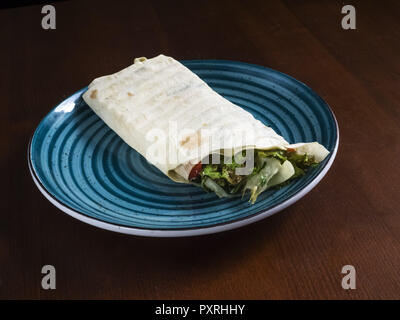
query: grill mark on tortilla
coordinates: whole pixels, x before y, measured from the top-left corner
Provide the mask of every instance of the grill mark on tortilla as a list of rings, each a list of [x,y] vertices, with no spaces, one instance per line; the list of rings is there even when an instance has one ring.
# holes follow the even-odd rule
[[[187,149],[193,149],[201,146],[202,138],[201,133],[198,131],[194,133],[187,136],[185,139],[180,141],[180,146],[181,146]]]
[[[96,99],[97,95],[97,89],[96,89],[92,91],[90,95],[91,100],[92,99]]]

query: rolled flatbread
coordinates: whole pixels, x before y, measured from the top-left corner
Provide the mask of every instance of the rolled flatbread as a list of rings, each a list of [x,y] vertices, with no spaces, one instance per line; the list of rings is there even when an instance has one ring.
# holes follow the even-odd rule
[[[316,142],[291,145],[271,128],[266,126],[246,111],[223,97],[213,90],[193,72],[171,57],[160,55],[151,59],[137,58],[132,65],[116,73],[98,78],[92,81],[82,98],[102,120],[128,144],[174,181],[188,183],[190,174],[195,165],[214,154],[222,154],[230,157],[248,150],[287,150],[312,157],[315,163],[322,161],[329,153],[324,147]],[[291,166],[282,164],[271,177],[276,176],[274,180],[280,182],[290,174],[280,174]]]

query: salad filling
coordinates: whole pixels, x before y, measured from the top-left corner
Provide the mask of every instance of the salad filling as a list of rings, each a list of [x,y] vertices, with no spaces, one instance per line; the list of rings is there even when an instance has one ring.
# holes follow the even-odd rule
[[[317,161],[310,155],[296,153],[294,149],[280,150],[282,149],[268,150],[262,150],[256,149],[251,159],[254,164],[249,172],[243,172],[247,165],[243,160],[246,155],[246,150],[225,161],[223,155],[210,155],[207,164],[201,162],[194,166],[189,175],[190,182],[200,186],[207,191],[213,191],[220,197],[227,197],[239,194],[245,195],[250,194],[250,202],[254,203],[259,195],[264,191],[270,188],[274,187],[278,188],[286,184],[290,181],[304,175],[309,168],[317,165]],[[219,157],[219,161],[214,161],[216,156]]]

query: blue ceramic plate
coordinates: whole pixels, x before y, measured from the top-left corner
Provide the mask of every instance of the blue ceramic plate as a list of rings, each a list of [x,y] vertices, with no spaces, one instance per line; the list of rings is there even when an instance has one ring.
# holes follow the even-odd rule
[[[220,199],[212,193],[207,193],[195,186],[173,182],[120,139],[102,120],[96,116],[81,98],[86,88],[77,92],[56,106],[40,123],[33,136],[28,149],[28,161],[34,181],[45,197],[61,210],[78,219],[101,228],[124,233],[148,236],[187,236],[218,232],[239,227],[267,217],[289,206],[309,192],[325,175],[333,162],[338,148],[338,128],[334,115],[328,106],[317,94],[304,84],[280,72],[259,66],[239,62],[206,60],[182,62],[220,94],[251,113],[258,119],[273,129],[291,143],[317,141],[330,150],[330,155],[316,168],[310,170],[305,176],[278,190],[270,190],[260,195],[256,203],[252,205],[239,197]]]

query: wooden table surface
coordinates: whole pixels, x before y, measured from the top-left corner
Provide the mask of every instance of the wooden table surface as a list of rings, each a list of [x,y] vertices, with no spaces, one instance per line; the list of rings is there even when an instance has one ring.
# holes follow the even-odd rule
[[[0,10],[1,51],[0,122],[1,173],[0,232],[0,298],[59,299],[63,298],[130,299],[339,299],[400,298],[400,167],[398,162],[400,151],[400,3],[396,1],[351,1],[356,9],[356,30],[342,30],[341,25],[343,1],[168,1],[68,1],[56,3],[56,30],[42,30],[41,25],[41,5]],[[240,229],[218,234],[188,238],[164,239],[130,236],[102,230],[73,219],[50,204],[35,187],[28,170],[26,152],[29,139],[42,117],[56,104],[100,75],[114,72],[128,65],[137,56],[153,57],[160,52],[178,59],[226,59],[244,61],[277,69],[307,83],[328,102],[336,115],[340,129],[340,143],[338,155],[330,171],[315,189],[291,207],[265,220]],[[47,264],[55,265],[57,273],[57,290],[41,290],[41,267]],[[341,286],[343,265],[354,265],[357,277],[356,290],[344,290]]]

